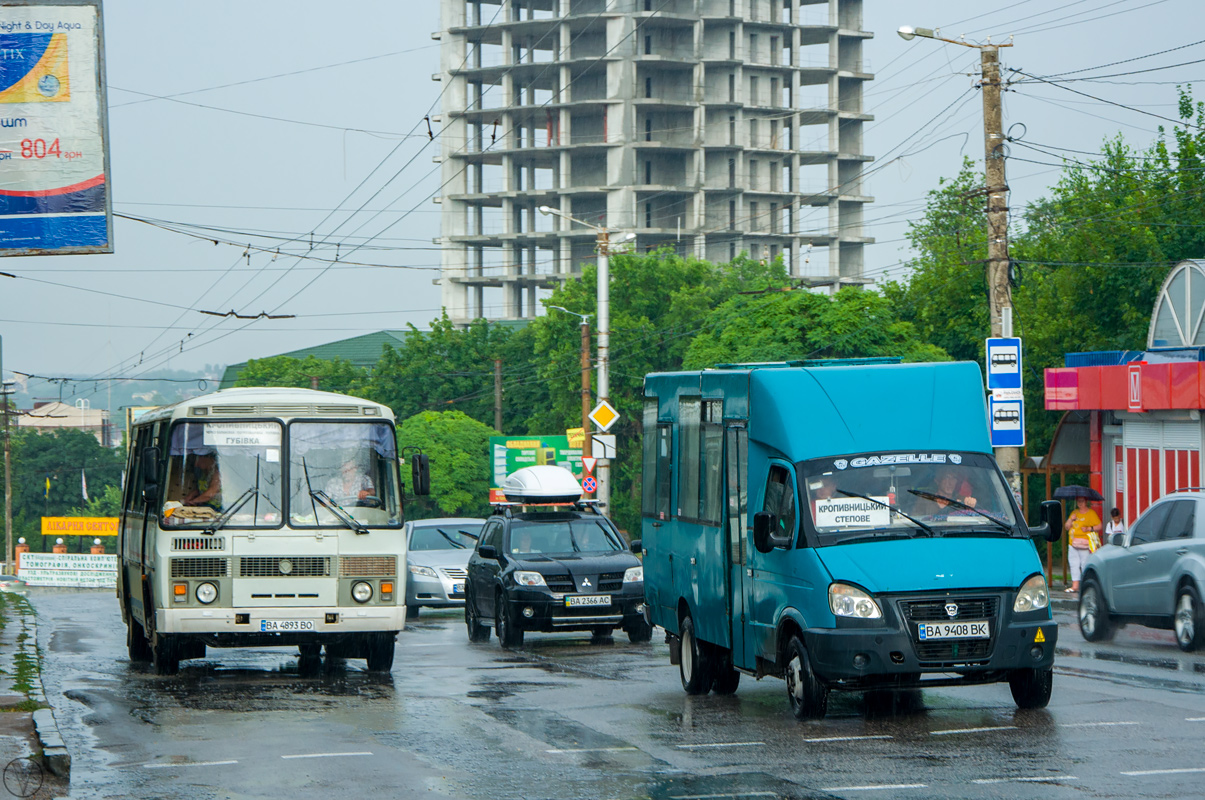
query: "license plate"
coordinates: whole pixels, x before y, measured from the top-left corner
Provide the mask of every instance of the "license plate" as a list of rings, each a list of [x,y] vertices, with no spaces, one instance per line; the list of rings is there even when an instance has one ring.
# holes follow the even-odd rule
[[[261,620],[261,632],[302,632],[315,630],[315,623],[311,620]]]
[[[462,582],[458,583],[454,583],[452,586],[452,594],[457,595],[464,594],[465,588],[465,584]]]
[[[990,638],[989,621],[964,622],[918,623],[919,637],[921,641],[941,639],[972,638]]]
[[[579,596],[570,596],[565,598],[565,606],[570,607],[593,606],[611,606],[611,595],[581,595]]]

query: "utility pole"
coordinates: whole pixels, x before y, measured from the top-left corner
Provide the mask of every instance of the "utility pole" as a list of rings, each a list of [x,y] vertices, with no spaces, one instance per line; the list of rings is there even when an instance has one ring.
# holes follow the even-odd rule
[[[501,369],[501,359],[494,359],[494,428],[502,434],[502,392]]]
[[[609,231],[601,227],[597,232],[597,289],[596,293],[598,336],[598,403],[609,402],[609,256],[610,242]],[[610,459],[602,458],[597,463],[597,497],[600,506],[606,513],[610,514]],[[587,444],[593,435],[587,427],[585,431]]]
[[[1013,337],[1008,230],[1009,225],[1001,96],[1002,88],[1000,76],[999,48],[1013,46],[1011,42],[993,45],[988,39],[983,45],[939,36],[940,29],[914,28],[905,25],[897,30],[902,39],[911,40],[917,36],[973,48],[980,51],[985,157],[985,183],[988,248],[987,275],[989,293],[990,337]],[[998,447],[995,452],[997,461],[1015,495],[1021,492],[1021,452],[1019,447]]]
[[[581,378],[581,414],[583,435],[582,452],[583,459],[592,457],[591,444],[589,414],[591,410],[590,365],[590,335],[588,319],[588,315],[576,313],[560,306],[551,305],[547,307],[580,317],[581,341],[580,356]]]
[[[5,487],[4,510],[5,550],[5,574],[15,574],[13,567],[12,506],[11,471],[10,418],[8,399],[9,393],[3,377],[3,340],[0,336],[0,403],[4,418],[4,479]]]

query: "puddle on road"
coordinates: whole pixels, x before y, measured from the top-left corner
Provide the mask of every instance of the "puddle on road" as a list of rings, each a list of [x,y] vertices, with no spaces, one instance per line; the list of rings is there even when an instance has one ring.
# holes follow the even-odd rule
[[[1198,673],[1205,673],[1205,664],[1193,659],[1183,658],[1147,656],[1110,650],[1083,648],[1084,649],[1058,647],[1055,654],[1066,657],[1089,659],[1173,671],[1190,671]]]

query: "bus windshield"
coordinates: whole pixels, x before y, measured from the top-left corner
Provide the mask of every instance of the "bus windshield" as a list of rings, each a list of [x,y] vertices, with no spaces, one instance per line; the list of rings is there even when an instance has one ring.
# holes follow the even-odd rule
[[[799,464],[809,520],[821,546],[881,536],[920,535],[1020,535],[1007,488],[990,456],[974,453],[915,453],[881,452],[811,460]]]
[[[338,512],[360,524],[370,526],[399,526],[401,522],[396,445],[392,426],[382,422],[318,422],[294,421],[289,426],[289,503],[290,525],[297,527],[348,527]]]
[[[277,527],[282,523],[281,424],[269,421],[211,422],[184,421],[176,424],[171,431],[162,513],[165,527],[207,527],[229,514],[226,524],[232,527]]]

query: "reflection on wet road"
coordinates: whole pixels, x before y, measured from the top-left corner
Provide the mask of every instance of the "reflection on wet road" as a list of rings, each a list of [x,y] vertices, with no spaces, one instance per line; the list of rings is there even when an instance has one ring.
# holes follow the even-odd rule
[[[789,713],[782,681],[744,679],[736,696],[686,697],[659,635],[651,645],[630,645],[624,636],[598,646],[575,634],[532,635],[518,652],[469,643],[456,612],[425,614],[401,635],[392,675],[370,675],[359,661],[299,661],[295,649],[211,650],[209,659],[187,662],[176,677],[161,677],[127,660],[117,605],[109,593],[35,590],[47,690],[74,758],[71,797],[339,797],[386,791],[389,797],[526,798],[913,798],[1197,797],[1205,764],[1205,658],[1181,653],[1162,632],[1124,630],[1107,646],[1082,641],[1069,615],[1063,616],[1052,706],[1042,711],[1017,710],[1006,685],[860,695],[833,694],[826,720],[798,724]]]

